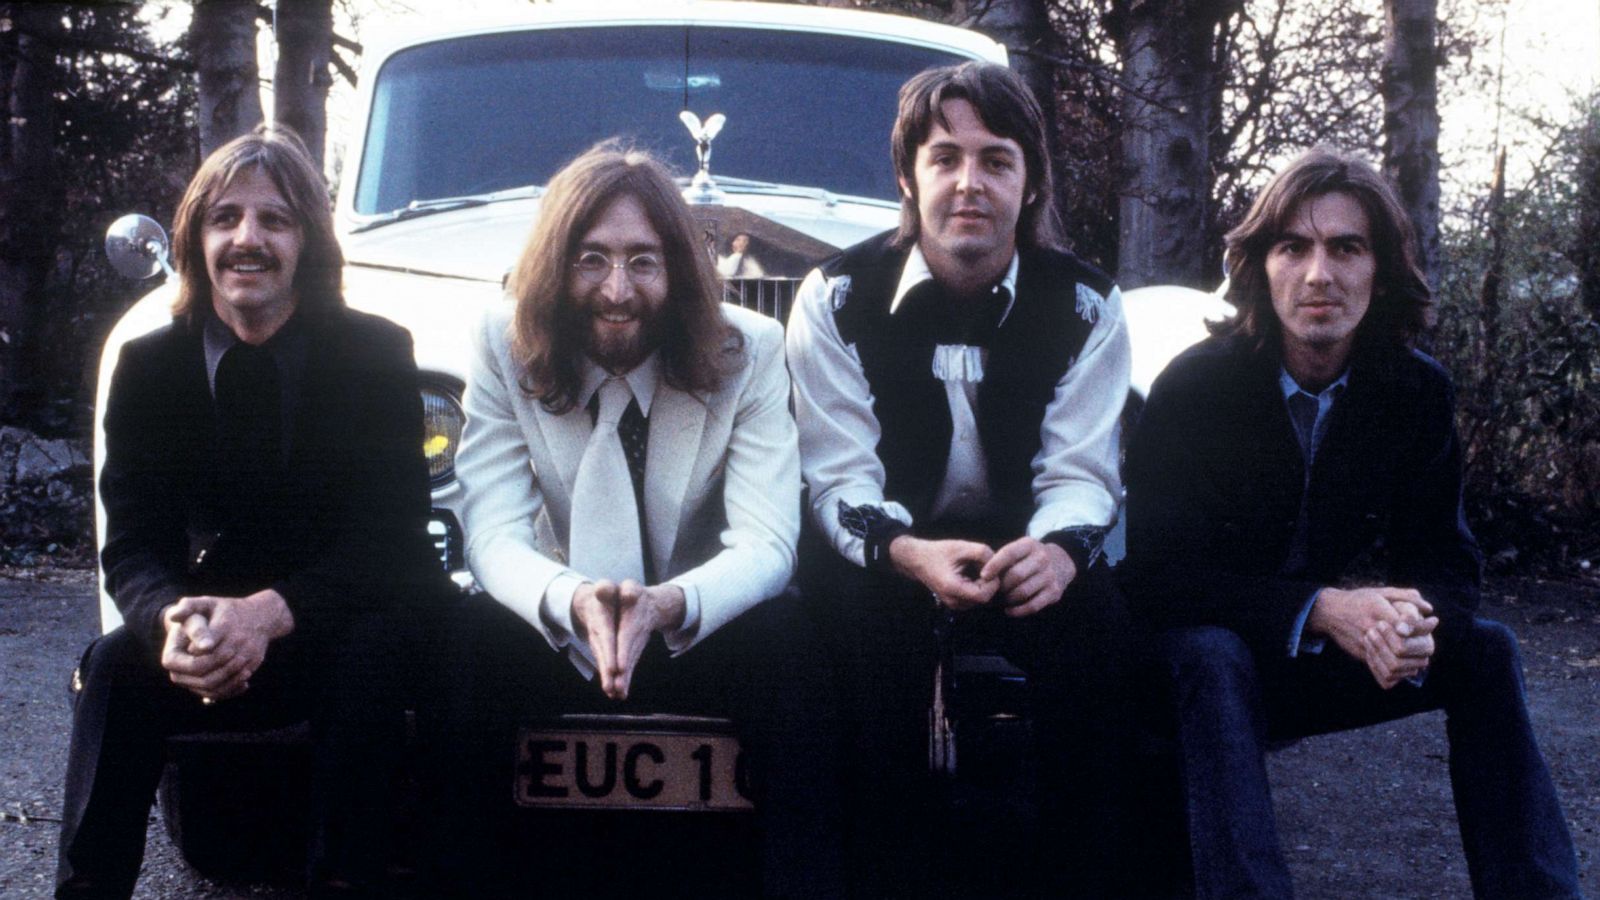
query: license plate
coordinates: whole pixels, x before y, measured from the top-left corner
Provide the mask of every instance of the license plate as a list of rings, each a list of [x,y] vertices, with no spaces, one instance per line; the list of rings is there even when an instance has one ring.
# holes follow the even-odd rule
[[[721,720],[644,717],[608,717],[603,727],[592,727],[590,719],[577,727],[526,728],[519,733],[514,791],[515,802],[526,807],[722,811],[753,809],[747,768],[737,737],[711,726],[727,724]]]

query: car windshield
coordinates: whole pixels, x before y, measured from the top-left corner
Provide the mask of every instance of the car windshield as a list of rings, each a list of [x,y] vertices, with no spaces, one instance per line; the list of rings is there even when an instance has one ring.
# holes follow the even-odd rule
[[[552,29],[478,36],[423,45],[396,54],[379,71],[353,206],[359,214],[379,214],[432,198],[458,197],[546,182],[563,164],[599,140],[618,135],[659,155],[681,174],[696,169],[694,143],[678,115],[685,108],[703,119],[722,112],[727,122],[713,143],[711,174],[822,189],[835,193],[894,201],[898,196],[887,144],[900,83],[919,70],[960,60],[948,52],[887,41],[837,35],[746,28],[643,26]]]

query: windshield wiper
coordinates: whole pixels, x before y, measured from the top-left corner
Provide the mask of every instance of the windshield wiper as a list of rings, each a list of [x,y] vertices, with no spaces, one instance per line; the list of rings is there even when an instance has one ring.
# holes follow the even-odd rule
[[[894,207],[898,202],[883,200],[879,198],[837,194],[824,188],[810,187],[770,182],[725,175],[714,175],[713,180],[718,187],[730,189],[738,192],[776,196],[807,197],[819,200],[829,206],[836,205],[842,198],[857,202],[865,202]],[[679,177],[678,182],[687,186],[689,179]]]
[[[721,174],[713,176],[713,180],[720,185],[726,184],[742,188],[776,190],[788,187],[776,183],[743,178]],[[689,179],[681,178],[677,180],[687,183]],[[799,190],[806,190],[808,189],[793,188]]]
[[[352,228],[351,233],[364,232],[399,222],[444,212],[485,205],[509,200],[539,197],[543,192],[543,188],[538,186],[523,186],[489,193],[449,197],[412,200],[405,206],[389,211]]]

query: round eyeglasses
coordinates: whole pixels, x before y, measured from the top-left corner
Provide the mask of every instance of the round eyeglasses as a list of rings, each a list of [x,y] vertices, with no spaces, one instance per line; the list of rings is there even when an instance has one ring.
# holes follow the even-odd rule
[[[663,270],[664,264],[658,256],[647,253],[636,254],[619,263],[614,263],[608,255],[597,251],[585,251],[571,266],[586,281],[597,284],[606,280],[614,269],[622,269],[634,285],[641,286],[653,282]]]

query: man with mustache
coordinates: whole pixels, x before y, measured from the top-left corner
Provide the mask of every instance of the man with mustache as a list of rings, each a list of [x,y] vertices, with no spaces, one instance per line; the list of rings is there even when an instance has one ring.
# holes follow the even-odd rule
[[[177,208],[173,252],[179,281],[173,323],[123,346],[107,401],[101,492],[107,519],[102,557],[106,585],[125,623],[90,646],[80,664],[60,845],[57,897],[128,897],[138,876],[151,801],[163,768],[165,738],[176,733],[256,731],[311,720],[314,743],[313,841],[309,872],[313,896],[381,895],[389,754],[403,742],[402,689],[390,662],[400,657],[439,573],[425,530],[430,495],[422,445],[422,412],[409,334],[391,322],[345,308],[341,287],[343,258],[334,234],[326,186],[297,136],[283,127],[264,127],[224,145],[204,161]]]
[[[1409,223],[1392,189],[1374,169],[1356,157],[1318,148],[1300,156],[1265,187],[1242,222],[1227,235],[1228,298],[1240,311],[1213,336],[1180,355],[1156,381],[1128,454],[1128,594],[1158,627],[1175,687],[1197,897],[1288,897],[1293,890],[1278,841],[1263,754],[1268,742],[1351,728],[1441,708],[1446,711],[1451,782],[1473,890],[1476,897],[1580,897],[1573,845],[1527,715],[1516,639],[1504,626],[1475,617],[1481,559],[1461,508],[1461,447],[1454,427],[1453,388],[1439,363],[1411,347],[1431,304]],[[1418,761],[1396,760],[1396,770],[1416,774]]]
[[[808,548],[801,556],[802,591],[833,652],[852,740],[853,867],[863,896],[920,896],[934,845],[927,791],[928,719],[938,649],[935,628],[953,627],[956,641],[985,634],[1027,671],[1041,785],[1041,882],[1072,896],[1139,896],[1134,815],[1132,626],[1100,553],[1121,495],[1118,467],[1120,416],[1128,389],[1130,350],[1118,291],[1106,274],[1063,250],[1053,206],[1050,158],[1041,109],[1022,80],[1002,66],[972,63],[924,71],[902,87],[891,149],[902,195],[900,228],[848,249],[810,274],[799,291],[787,334],[803,469],[809,492]]]
[[[455,896],[524,895],[529,884],[551,891],[556,871],[594,872],[627,857],[627,848],[593,846],[526,864],[526,857],[559,835],[501,853],[517,823],[511,792],[517,727],[565,713],[689,714],[731,717],[753,765],[762,835],[764,896],[825,897],[840,893],[830,714],[804,619],[784,591],[794,569],[801,481],[779,323],[722,302],[723,288],[682,195],[663,165],[644,152],[605,142],[578,157],[549,182],[537,222],[507,286],[511,301],[480,322],[464,405],[468,419],[458,460],[468,564],[487,594],[470,599],[453,624],[439,766],[446,783],[438,889]]]

